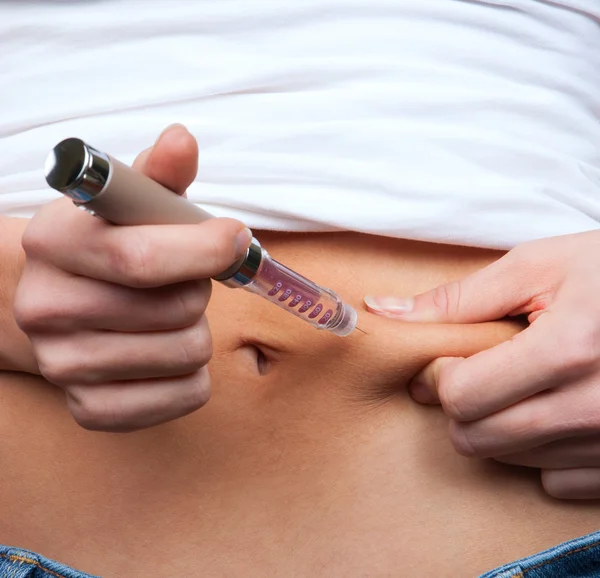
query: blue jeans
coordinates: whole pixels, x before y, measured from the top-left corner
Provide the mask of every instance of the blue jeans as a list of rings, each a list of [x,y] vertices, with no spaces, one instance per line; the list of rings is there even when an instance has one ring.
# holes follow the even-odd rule
[[[600,578],[600,531],[587,536],[570,541],[530,557],[508,564],[484,574],[479,578]],[[28,551],[20,549],[0,546],[0,578],[98,578],[77,571]],[[457,578],[472,578],[461,575],[456,574]]]
[[[572,540],[534,555],[512,563],[507,564],[484,574],[479,578],[600,578],[600,531],[583,537]]]
[[[42,556],[26,550],[10,547],[0,546],[0,578],[98,578],[70,568],[64,565],[47,559]]]

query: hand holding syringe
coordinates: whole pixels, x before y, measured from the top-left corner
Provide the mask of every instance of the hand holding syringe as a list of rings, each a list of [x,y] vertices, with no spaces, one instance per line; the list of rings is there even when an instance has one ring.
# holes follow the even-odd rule
[[[211,377],[207,364],[213,357],[212,337],[206,314],[211,295],[211,279],[247,253],[252,236],[239,220],[222,218],[191,225],[117,227],[85,214],[64,197],[45,204],[28,221],[21,241],[26,256],[16,289],[13,309],[16,322],[25,334],[39,373],[64,392],[68,409],[78,423],[86,429],[117,432],[134,431],[177,419],[198,410],[211,398]],[[173,197],[182,194],[193,182],[197,172],[198,149],[194,137],[181,125],[165,130],[152,148],[141,153],[133,163],[133,169],[164,185]],[[250,379],[261,378],[258,346],[250,344],[256,351],[255,374],[251,365],[246,365]]]
[[[50,186],[68,196],[79,206],[93,214],[117,225],[184,224],[198,223],[214,217],[184,198],[173,194],[156,182],[135,171],[112,157],[93,148],[79,139],[71,138],[60,142],[48,156],[46,167],[46,179]],[[319,286],[272,259],[254,238],[245,256],[215,278],[230,287],[241,287],[261,296],[319,329],[328,330],[339,336],[346,336],[356,328],[357,314],[353,308],[346,304],[333,292]]]

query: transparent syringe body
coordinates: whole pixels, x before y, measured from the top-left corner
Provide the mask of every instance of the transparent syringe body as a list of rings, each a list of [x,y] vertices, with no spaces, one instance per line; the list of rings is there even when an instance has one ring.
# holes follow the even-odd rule
[[[256,274],[250,283],[245,285],[245,289],[259,295],[307,322],[318,329],[328,330],[339,336],[347,336],[355,329],[357,321],[357,313],[352,307],[346,304],[331,290],[321,287],[271,258],[265,249],[261,249],[261,261]]]

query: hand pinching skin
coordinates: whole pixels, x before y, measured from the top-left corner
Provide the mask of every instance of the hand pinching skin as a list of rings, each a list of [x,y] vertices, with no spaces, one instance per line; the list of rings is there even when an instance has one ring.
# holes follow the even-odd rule
[[[370,297],[365,300],[371,312],[408,322],[473,323],[495,320],[506,316],[527,315],[530,325],[510,340],[466,359],[442,358],[434,361],[414,379],[411,390],[414,400],[424,403],[440,403],[450,419],[450,436],[457,451],[466,456],[489,457],[502,462],[541,469],[544,488],[553,497],[569,499],[600,499],[600,298],[600,266],[600,231],[537,240],[520,245],[492,264],[465,278],[408,299],[393,297]]]

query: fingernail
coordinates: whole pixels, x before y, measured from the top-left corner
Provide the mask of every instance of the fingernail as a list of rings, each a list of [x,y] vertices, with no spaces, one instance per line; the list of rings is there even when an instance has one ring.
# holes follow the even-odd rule
[[[235,241],[236,245],[236,258],[239,258],[245,255],[249,246],[253,236],[251,230],[247,227],[238,233]]]
[[[365,296],[364,301],[368,308],[379,314],[401,315],[409,312],[413,310],[414,302],[413,298],[384,297]]]
[[[409,394],[417,403],[426,404],[433,404],[437,402],[437,400],[427,385],[423,381],[419,380],[416,380],[410,384],[409,389]]]

